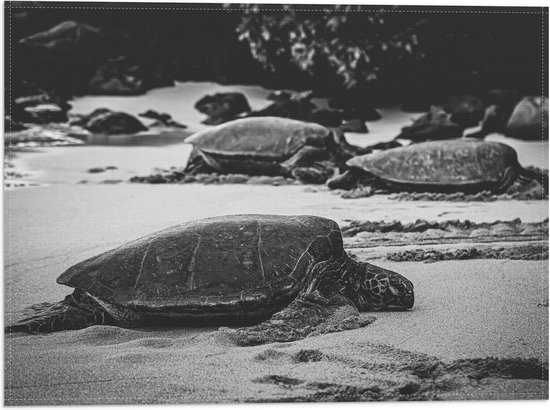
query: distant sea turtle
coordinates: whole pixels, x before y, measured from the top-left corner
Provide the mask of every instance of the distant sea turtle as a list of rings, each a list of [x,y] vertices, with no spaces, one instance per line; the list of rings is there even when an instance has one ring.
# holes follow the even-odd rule
[[[461,192],[469,194],[487,191],[497,194],[519,192],[534,181],[541,182],[541,176],[524,168],[519,164],[516,151],[509,146],[501,143],[462,138],[450,140],[426,142],[355,157],[347,161],[348,171],[328,182],[330,189],[349,189],[358,185],[375,185],[394,191],[433,192],[450,193]]]
[[[144,237],[76,264],[58,277],[56,282],[76,288],[70,296],[33,316],[7,327],[5,332],[47,332],[84,328],[92,325],[103,324],[126,327],[147,326],[170,323],[179,325],[237,323],[248,325],[265,321],[257,325],[234,330],[240,344],[253,344],[301,339],[309,334],[357,328],[369,324],[360,320],[358,311],[379,310],[403,310],[413,308],[413,284],[399,274],[373,265],[354,261],[344,251],[340,229],[334,221],[314,216],[232,215],[211,218],[184,223]]]
[[[239,173],[251,175],[274,175],[293,176],[306,182],[325,182],[327,175],[313,166],[316,162],[327,161],[343,165],[346,160],[360,153],[361,149],[347,143],[342,133],[317,124],[277,117],[252,117],[233,121],[196,133],[185,140],[195,147],[187,171],[189,172],[206,163],[211,170],[222,173]]]

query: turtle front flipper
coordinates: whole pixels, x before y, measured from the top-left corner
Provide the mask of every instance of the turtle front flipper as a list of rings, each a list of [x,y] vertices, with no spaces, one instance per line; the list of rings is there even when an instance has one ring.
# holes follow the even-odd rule
[[[543,199],[547,197],[549,189],[548,178],[548,173],[543,170],[532,167],[531,169],[526,169],[520,168],[518,173],[515,174],[513,179],[510,178],[506,179],[507,175],[512,173],[507,170],[502,180],[501,185],[506,187],[505,193],[511,195],[516,195],[521,199]]]
[[[70,295],[66,296],[64,300],[50,305],[44,305],[33,315],[14,324],[6,326],[4,330],[7,333],[25,332],[26,333],[49,333],[57,331],[82,329],[94,325],[114,325],[118,323],[91,297],[81,290],[77,289]]]
[[[272,316],[269,320],[254,326],[235,329],[223,329],[238,345],[243,346],[257,345],[278,342],[288,342],[301,339],[315,335],[354,329],[366,326],[374,322],[374,317],[361,317],[357,308],[350,300],[340,294],[327,298],[318,291],[310,293],[302,293],[286,308]]]

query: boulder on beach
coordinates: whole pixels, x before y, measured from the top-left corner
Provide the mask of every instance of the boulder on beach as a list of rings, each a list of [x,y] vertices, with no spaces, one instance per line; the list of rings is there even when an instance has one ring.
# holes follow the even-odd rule
[[[154,110],[148,110],[144,112],[137,115],[138,116],[155,120],[155,122],[149,125],[152,127],[164,127],[187,128],[187,126],[183,124],[177,122],[172,119],[171,115],[164,113],[159,113]]]
[[[521,101],[522,97],[518,90],[493,89],[486,92],[483,96],[483,100],[487,106],[494,105],[498,105],[509,118],[515,106]]]
[[[365,93],[358,93],[348,92],[336,95],[329,100],[329,107],[335,109],[340,109],[346,112],[346,118],[358,118],[365,122],[366,121],[375,121],[381,118],[380,114],[369,101],[369,96]]]
[[[71,125],[78,125],[93,133],[110,135],[117,134],[131,134],[147,130],[147,128],[136,118],[124,112],[115,112],[105,108],[100,108],[87,115],[80,115],[71,121]]]
[[[118,57],[109,59],[97,69],[95,73],[89,81],[88,85],[89,91],[96,94],[119,95],[135,95],[145,92],[143,79],[138,75],[139,67],[135,65],[131,65],[123,55]]]
[[[428,112],[415,120],[412,125],[402,128],[402,132],[395,139],[407,139],[416,142],[420,142],[434,140],[442,140],[458,138],[462,137],[463,132],[463,128],[451,121],[450,116],[447,112],[440,107],[436,106],[432,106]]]
[[[548,99],[539,96],[525,97],[514,109],[507,123],[505,132],[507,136],[525,140],[548,140]]]
[[[477,132],[467,135],[467,137],[472,138],[476,138],[481,139],[488,135],[492,133],[504,133],[508,117],[506,114],[504,109],[499,105],[492,105],[487,107],[485,111],[484,117],[481,123],[481,129]]]
[[[344,112],[340,110],[321,109],[317,109],[312,111],[302,119],[303,121],[312,122],[322,125],[326,127],[337,127],[341,126],[343,121],[345,117]]]
[[[211,95],[207,95],[195,103],[195,108],[200,112],[207,115],[209,117],[202,123],[209,125],[217,125],[234,119],[241,114],[251,111],[251,109],[245,95],[239,92],[230,92],[226,93],[218,93]]]
[[[248,114],[247,117],[277,117],[305,121],[310,121],[314,111],[317,110],[317,106],[311,101],[313,95],[312,91],[299,92],[295,92],[284,90],[280,90],[272,93],[268,96],[268,99],[273,101],[273,103],[263,109],[254,111]]]
[[[484,116],[484,104],[479,98],[469,95],[456,95],[450,97],[449,101],[446,107],[446,111],[451,114],[450,119],[452,122],[464,128],[477,126]]]
[[[366,126],[364,121],[359,118],[354,118],[352,119],[346,119],[342,120],[340,127],[340,129],[344,132],[349,132],[364,133],[368,132],[368,130]]]
[[[318,107],[312,100],[314,94],[312,91],[298,92],[283,90],[279,90],[268,95],[268,99],[274,102],[261,110],[254,111],[246,115],[246,117],[278,117],[316,123],[328,127],[340,127],[345,119],[353,119],[357,117],[356,113],[351,114],[347,111],[342,109],[322,108]]]

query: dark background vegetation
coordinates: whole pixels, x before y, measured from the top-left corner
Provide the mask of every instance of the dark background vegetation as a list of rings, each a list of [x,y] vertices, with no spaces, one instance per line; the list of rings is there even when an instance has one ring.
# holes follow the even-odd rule
[[[547,17],[540,8],[523,9],[471,8],[436,8],[446,13],[433,13],[434,7],[344,6],[292,6],[291,10],[281,5],[256,6],[188,4],[9,2],[6,6],[6,90],[10,84],[12,98],[30,93],[30,88],[52,89],[68,95],[88,93],[87,83],[96,70],[109,58],[122,56],[139,67],[148,89],[175,81],[214,81],[227,84],[246,83],[278,88],[311,89],[320,94],[367,95],[373,104],[397,103],[426,99],[431,101],[453,94],[480,94],[489,89],[514,89],[523,94],[546,95],[546,68],[541,65],[546,58],[540,52],[547,49],[546,29]],[[20,39],[48,29],[65,20],[83,22],[101,29],[107,41],[79,46],[76,50],[44,53],[20,44]]]

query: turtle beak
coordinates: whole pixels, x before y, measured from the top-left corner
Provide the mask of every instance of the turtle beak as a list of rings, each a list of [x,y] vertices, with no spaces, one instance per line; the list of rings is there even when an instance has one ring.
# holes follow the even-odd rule
[[[414,305],[414,295],[412,292],[411,294],[405,295],[402,300],[403,300],[404,309],[409,310],[407,309],[412,309],[412,308]]]
[[[413,287],[412,283],[407,280],[403,278],[404,280],[390,284],[388,288],[389,292],[395,297],[395,301],[390,302],[384,309],[391,310],[407,310],[412,308],[414,304],[414,294]]]

